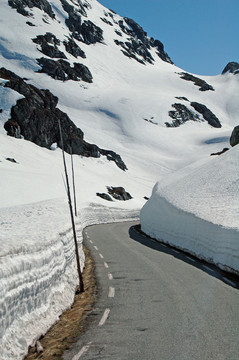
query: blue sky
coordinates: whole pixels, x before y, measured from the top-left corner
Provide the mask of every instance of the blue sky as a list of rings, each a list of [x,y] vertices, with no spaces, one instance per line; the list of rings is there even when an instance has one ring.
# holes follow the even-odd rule
[[[140,24],[149,35],[163,42],[166,51],[176,65],[187,71],[200,75],[215,75],[220,74],[228,62],[233,61],[239,62],[239,0],[98,0],[100,3],[116,12],[120,15],[131,18]]]

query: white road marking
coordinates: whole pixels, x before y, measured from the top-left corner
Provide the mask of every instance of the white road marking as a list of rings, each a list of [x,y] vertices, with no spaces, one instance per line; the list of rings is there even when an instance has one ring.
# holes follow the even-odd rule
[[[174,249],[172,249],[172,251],[178,254],[180,254],[180,252],[178,250]]]
[[[110,309],[106,308],[108,309],[105,309],[104,313],[98,325],[99,326],[103,326],[107,319],[109,315],[110,311]]]
[[[91,240],[89,240],[92,245],[93,243],[93,241]]]
[[[100,253],[99,254],[99,255],[103,260],[104,256]]]
[[[104,263],[105,268],[109,268],[108,264],[105,262]]]
[[[223,280],[227,283],[233,286],[236,286],[236,284],[232,281],[228,279],[225,277],[223,277]]]
[[[110,273],[108,273],[108,276],[109,280],[113,280],[113,275]]]
[[[73,360],[79,360],[81,356],[89,350],[91,343],[90,341],[90,343],[84,346],[79,353],[75,355],[72,359]]]
[[[191,261],[196,262],[194,259],[188,256],[185,257]]]
[[[108,297],[113,298],[115,295],[115,288],[111,287],[109,287],[109,290]]]
[[[214,270],[209,267],[205,265],[203,265],[203,269],[204,268],[209,271],[214,272]]]
[[[96,246],[94,246],[95,250],[99,251],[98,250],[98,247]]]
[[[167,247],[165,244],[161,243],[160,242],[161,246],[166,247]]]

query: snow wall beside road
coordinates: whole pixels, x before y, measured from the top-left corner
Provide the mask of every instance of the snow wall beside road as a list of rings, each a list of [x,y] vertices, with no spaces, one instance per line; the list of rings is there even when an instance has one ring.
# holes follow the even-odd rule
[[[78,277],[75,259],[75,252],[69,212],[66,202],[59,199],[21,206],[0,209],[1,228],[0,241],[0,353],[1,360],[20,360],[27,354],[28,348],[57,321],[62,313],[72,305],[76,287],[78,283]],[[76,228],[80,254],[81,266],[84,267],[84,254],[82,250],[82,229],[88,225],[128,220],[134,220],[139,218],[139,211],[126,210],[119,208],[107,208],[96,204],[92,204],[81,210],[76,222]]]
[[[226,227],[205,220],[198,217],[193,214],[176,207],[162,196],[153,192],[152,196],[144,206],[140,215],[141,228],[143,232],[147,234],[151,237],[181,249],[209,262],[215,264],[225,270],[239,273],[239,233],[238,229]]]

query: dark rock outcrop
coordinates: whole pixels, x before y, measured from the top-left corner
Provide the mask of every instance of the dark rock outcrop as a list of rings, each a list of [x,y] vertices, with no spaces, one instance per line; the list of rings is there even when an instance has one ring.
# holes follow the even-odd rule
[[[238,145],[239,143],[239,125],[235,127],[232,132],[230,139],[230,144],[232,147]]]
[[[81,27],[81,34],[83,38],[83,42],[89,45],[90,44],[94,44],[98,42],[102,42],[103,40],[103,30],[99,27],[89,20],[88,21],[84,21]]]
[[[73,39],[69,38],[68,40],[63,41],[63,43],[67,52],[74,56],[75,58],[79,57],[86,58],[85,52],[79,47]]]
[[[41,46],[41,52],[47,56],[51,57],[52,58],[59,58],[66,59],[66,58],[65,54],[61,51],[59,50],[57,46],[60,45],[60,40],[57,39],[56,36],[49,32],[48,32],[44,35],[38,35],[36,38],[32,39],[33,42]]]
[[[194,85],[198,86],[200,91],[206,91],[210,90],[214,91],[214,88],[203,80],[190,74],[182,72],[183,73],[179,73],[179,74],[181,78],[187,81],[191,81],[195,84]]]
[[[96,193],[97,196],[103,198],[105,200],[109,201],[113,201],[113,200],[109,194],[103,193]]]
[[[70,63],[64,60],[57,60],[57,61],[45,58],[39,58],[41,59],[37,59],[39,64],[42,68],[38,71],[44,73],[45,73],[52,77],[54,79],[65,81],[68,80],[72,80],[77,81],[81,80],[85,82],[92,83],[92,79],[93,79],[92,75],[90,71],[85,65],[77,63],[74,63],[74,67],[71,67]]]
[[[59,147],[62,147],[59,130],[59,121],[61,124],[64,149],[66,152],[80,155],[88,157],[99,157],[102,155],[106,156],[109,160],[113,161],[123,170],[128,169],[119,155],[109,150],[100,149],[97,145],[87,143],[84,139],[84,135],[81,129],[77,128],[68,115],[57,108],[58,98],[48,90],[39,89],[32,85],[28,84],[20,77],[4,68],[0,68],[0,77],[10,81],[5,83],[5,87],[11,88],[24,96],[24,98],[18,100],[16,104],[11,110],[11,118],[5,123],[4,127],[9,136],[16,136],[18,133],[27,140],[31,141],[40,146],[50,149],[52,144],[56,142]]]
[[[17,163],[17,161],[13,158],[8,158],[7,156],[6,160],[13,163]]]
[[[67,26],[72,33],[72,36],[76,39],[85,43],[89,45],[104,41],[103,40],[103,33],[102,29],[97,26],[92,22],[90,20],[86,20],[82,23],[82,15],[87,17],[87,13],[86,13],[85,9],[80,0],[78,0],[79,6],[77,12],[74,7],[64,0],[60,0],[64,9],[68,14],[68,19],[65,20]]]
[[[130,58],[134,59],[143,64],[145,64],[145,62],[151,63],[152,64],[154,60],[150,52],[149,51],[142,42],[132,39],[131,42],[127,41],[128,42],[117,41],[119,40],[114,40],[116,44],[121,46],[123,48],[122,53],[126,56]]]
[[[86,3],[85,2],[83,6],[83,4],[81,0],[77,0],[78,6],[77,12],[82,15],[82,16],[87,17],[87,14],[86,9],[90,7],[90,5]],[[64,9],[67,13],[73,13],[75,10],[73,6],[69,4],[66,0],[60,0]]]
[[[213,114],[211,110],[206,107],[205,105],[195,102],[191,102],[191,106],[198,112],[201,114],[202,114],[203,118],[213,127],[217,128],[221,128],[221,124],[218,118]]]
[[[171,106],[175,108],[175,110],[169,111],[169,116],[173,119],[172,123],[167,122],[164,124],[168,127],[178,127],[187,121],[191,120],[194,121],[200,121],[200,119],[198,115],[190,110],[184,105],[180,103],[176,103]]]
[[[37,26],[32,23],[33,22],[28,21],[27,20],[26,24],[32,27],[33,27]]]
[[[113,26],[113,23],[105,18],[101,18],[103,17],[99,18],[105,23],[111,26]]]
[[[239,63],[235,62],[229,62],[226,66],[222,72],[222,74],[224,74],[228,72],[234,74],[239,74]]]
[[[17,12],[25,16],[32,16],[32,15],[28,10],[27,12],[26,8],[30,8],[30,9],[35,7],[43,11],[47,14],[53,19],[55,18],[55,15],[50,4],[47,0],[8,0],[8,5],[17,10]]]
[[[123,187],[107,187],[108,193],[114,198],[118,200],[124,201],[132,199],[132,197],[128,192],[127,193]]]
[[[153,38],[149,38],[143,28],[133,20],[125,17],[124,20],[119,20],[118,25],[119,23],[120,30],[124,33],[129,36],[126,42],[115,40],[115,43],[123,48],[122,53],[126,56],[130,58],[134,59],[143,64],[148,63],[154,64],[154,59],[150,52],[151,48],[157,48],[157,54],[162,60],[174,64],[166,53],[165,53],[163,44],[158,40],[154,40]],[[115,30],[117,34],[121,36],[121,32]]]
[[[224,153],[230,149],[228,148],[223,148],[223,150],[215,153],[211,153],[210,156],[214,156],[223,154]]]

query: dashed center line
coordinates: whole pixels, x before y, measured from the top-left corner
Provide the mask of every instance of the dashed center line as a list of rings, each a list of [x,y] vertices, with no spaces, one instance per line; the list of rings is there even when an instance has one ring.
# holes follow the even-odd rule
[[[109,268],[108,264],[105,262],[104,263],[105,268]]]
[[[93,241],[91,240],[89,240],[92,245],[93,243]]]
[[[232,281],[228,279],[225,277],[223,277],[223,280],[227,283],[233,286],[236,286],[236,284]]]
[[[215,271],[211,268],[205,265],[203,265],[203,269],[204,268],[209,271],[213,272]]]
[[[97,246],[94,246],[95,250],[99,251],[97,250],[99,250]]]
[[[113,275],[110,273],[108,273],[108,276],[109,280],[113,280]]]
[[[90,343],[84,346],[80,351],[80,352],[73,357],[72,360],[79,360],[81,356],[89,350],[91,343],[90,341]]]
[[[99,254],[99,255],[103,260],[104,256],[100,253]]]
[[[185,257],[191,261],[196,262],[194,259],[188,256]]]
[[[115,295],[115,288],[111,287],[109,287],[109,290],[108,297],[113,298]]]
[[[99,326],[103,326],[107,319],[109,315],[110,311],[110,309],[106,308],[108,309],[105,309],[104,313],[98,325]]]

